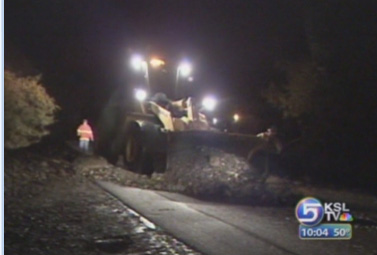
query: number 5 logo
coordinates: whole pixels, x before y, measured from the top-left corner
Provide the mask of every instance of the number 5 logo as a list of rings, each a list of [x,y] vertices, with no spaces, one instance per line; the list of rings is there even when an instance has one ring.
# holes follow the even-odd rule
[[[296,209],[296,217],[299,222],[304,225],[309,226],[314,226],[318,224],[322,221],[324,215],[324,211],[322,205],[318,199],[314,198],[307,198],[303,199],[297,204]]]

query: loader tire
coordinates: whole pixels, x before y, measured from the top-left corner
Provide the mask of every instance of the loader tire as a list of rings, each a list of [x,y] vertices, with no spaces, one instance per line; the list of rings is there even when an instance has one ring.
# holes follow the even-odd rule
[[[125,167],[130,170],[137,173],[146,175],[150,175],[153,173],[153,169],[152,158],[150,154],[142,144],[141,140],[142,138],[142,133],[140,129],[136,126],[132,126],[128,131],[126,135],[126,139],[124,149],[123,158]]]

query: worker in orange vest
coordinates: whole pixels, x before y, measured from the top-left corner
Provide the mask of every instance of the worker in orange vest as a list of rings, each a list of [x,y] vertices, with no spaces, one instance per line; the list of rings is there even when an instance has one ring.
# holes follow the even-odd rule
[[[94,141],[93,134],[92,130],[86,119],[84,119],[82,124],[78,127],[77,132],[78,137],[79,135],[79,146],[82,151],[87,152],[88,152],[89,148],[89,143],[90,141]]]

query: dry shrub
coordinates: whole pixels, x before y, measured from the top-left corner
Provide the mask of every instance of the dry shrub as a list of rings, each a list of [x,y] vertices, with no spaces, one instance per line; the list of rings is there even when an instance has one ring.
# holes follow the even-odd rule
[[[19,77],[12,72],[5,70],[4,75],[4,125],[5,137],[4,146],[8,149],[15,149],[29,146],[30,145],[39,142],[43,136],[49,134],[47,127],[55,122],[55,113],[59,108],[54,99],[48,95],[40,80],[41,76]]]

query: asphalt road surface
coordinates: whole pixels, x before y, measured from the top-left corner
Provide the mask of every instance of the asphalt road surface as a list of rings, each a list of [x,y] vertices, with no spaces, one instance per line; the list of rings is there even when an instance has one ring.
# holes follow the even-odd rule
[[[298,236],[298,223],[294,215],[294,208],[258,207],[221,204],[201,201],[179,194],[118,186],[107,182],[98,182],[98,185],[152,222],[199,251],[209,255],[248,255],[252,254],[261,255],[271,254],[276,255],[296,254],[315,255],[345,254],[350,255],[377,255],[377,228],[353,226],[353,236],[352,240],[318,241],[300,240]]]

